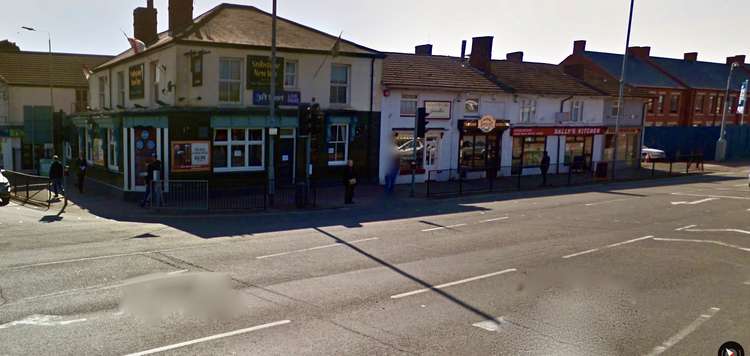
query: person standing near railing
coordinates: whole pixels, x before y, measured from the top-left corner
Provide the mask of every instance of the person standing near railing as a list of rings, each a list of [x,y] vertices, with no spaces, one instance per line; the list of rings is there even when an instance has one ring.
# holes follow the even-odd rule
[[[51,164],[49,172],[49,176],[52,182],[52,186],[54,195],[54,199],[58,198],[60,194],[65,194],[63,184],[64,168],[58,156],[54,154],[53,158],[53,162]]]
[[[150,201],[154,195],[155,187],[155,175],[159,173],[159,178],[161,174],[162,169],[162,165],[161,161],[154,157],[151,162],[147,165],[146,186],[146,192],[140,206],[144,207],[151,202]],[[157,183],[161,182],[162,179],[156,179]],[[156,200],[159,201],[161,196],[159,195]]]
[[[79,156],[76,163],[77,163],[78,168],[77,181],[77,186],[79,190],[79,191],[82,195],[84,191],[84,183],[87,167],[87,162],[83,157],[83,155],[79,155]]]

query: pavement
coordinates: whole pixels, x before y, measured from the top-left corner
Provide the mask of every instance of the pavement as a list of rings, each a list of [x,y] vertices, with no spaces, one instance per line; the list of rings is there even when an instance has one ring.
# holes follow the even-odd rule
[[[750,225],[750,193],[746,166],[735,166],[714,174],[434,200],[396,199],[361,207],[313,211],[195,216],[117,217],[74,207],[56,218],[54,212],[11,204],[0,213],[0,355],[146,355],[283,354],[308,355],[390,354],[569,355],[713,355],[727,340],[750,346]]]

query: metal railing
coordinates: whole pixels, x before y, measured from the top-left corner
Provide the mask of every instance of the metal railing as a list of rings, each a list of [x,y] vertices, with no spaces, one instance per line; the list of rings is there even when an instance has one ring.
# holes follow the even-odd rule
[[[167,182],[152,182],[152,193],[150,197],[151,207],[158,209],[197,210],[209,210],[209,196],[208,181],[204,180],[171,180]]]
[[[11,198],[23,203],[30,203],[50,208],[52,199],[52,180],[48,177],[39,176],[6,170],[3,174],[8,180],[11,190]]]

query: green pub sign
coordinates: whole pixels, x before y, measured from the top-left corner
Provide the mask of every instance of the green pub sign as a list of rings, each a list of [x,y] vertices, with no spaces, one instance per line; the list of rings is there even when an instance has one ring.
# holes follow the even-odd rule
[[[252,90],[256,90],[263,89],[267,90],[270,88],[271,78],[271,59],[267,56],[247,56],[247,89]],[[277,57],[276,60],[276,86],[279,90],[283,90],[284,76],[284,59]]]
[[[144,63],[140,64],[129,67],[129,95],[130,99],[143,99],[145,96],[145,72]]]

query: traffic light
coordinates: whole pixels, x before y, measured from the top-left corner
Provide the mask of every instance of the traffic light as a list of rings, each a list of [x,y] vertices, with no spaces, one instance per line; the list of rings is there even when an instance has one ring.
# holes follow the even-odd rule
[[[316,103],[311,106],[310,124],[311,122],[310,128],[310,132],[313,134],[320,131],[324,124],[325,118],[325,114],[320,108],[320,104]]]
[[[417,115],[417,138],[425,138],[427,120],[427,116],[425,108],[418,108]]]
[[[311,117],[311,106],[305,103],[298,106],[299,130],[299,136],[306,136],[310,135],[312,122]]]

